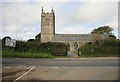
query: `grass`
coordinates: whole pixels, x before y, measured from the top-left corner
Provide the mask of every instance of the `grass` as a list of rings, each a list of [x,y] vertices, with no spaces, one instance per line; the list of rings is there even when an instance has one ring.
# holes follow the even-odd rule
[[[50,54],[52,53],[40,53],[26,52],[20,52],[7,50],[3,50],[2,53],[2,57],[16,58],[53,58],[56,57]]]

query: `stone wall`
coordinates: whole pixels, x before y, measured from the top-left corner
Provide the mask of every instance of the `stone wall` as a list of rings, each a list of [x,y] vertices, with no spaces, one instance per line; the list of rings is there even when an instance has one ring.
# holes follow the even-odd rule
[[[60,42],[67,43],[65,44],[70,46],[70,51],[75,51],[76,50],[81,46],[87,42],[92,42],[93,41],[92,36],[91,34],[57,34],[53,35],[53,37],[52,42]],[[77,44],[77,49],[75,45],[75,44]]]

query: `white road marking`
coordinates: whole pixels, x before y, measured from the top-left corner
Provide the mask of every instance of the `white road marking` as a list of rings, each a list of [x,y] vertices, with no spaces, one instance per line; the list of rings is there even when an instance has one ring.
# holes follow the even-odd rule
[[[26,72],[14,80],[13,82],[15,82],[21,78],[29,72],[35,68],[36,67],[33,67]]]
[[[39,66],[39,68],[47,68],[47,66]]]
[[[30,68],[26,66],[15,66],[17,67],[13,67],[16,68]]]
[[[28,68],[24,66],[15,66],[17,67],[12,66],[10,67],[2,67],[5,68]]]
[[[6,77],[2,77],[6,79],[7,78],[13,77],[11,76],[4,76]]]
[[[74,67],[78,69],[81,68],[83,67],[81,67]]]
[[[88,66],[82,67],[83,66],[79,67],[75,67],[65,66],[39,66],[39,68],[120,68],[117,66],[113,67],[115,66],[92,66],[86,67]],[[2,67],[5,68],[23,68],[30,69],[28,68],[33,67],[35,66],[30,66],[30,67],[26,66],[19,66],[17,67]]]
[[[50,68],[56,68],[56,69],[60,67],[54,67],[56,66]]]
[[[2,67],[5,68],[13,68],[11,67]]]
[[[61,67],[64,68],[72,68],[70,67]]]
[[[39,68],[119,68],[117,66],[113,67],[115,66],[92,66],[86,67],[88,66],[82,67],[83,66],[79,67],[81,66],[76,67],[66,66],[39,66]]]

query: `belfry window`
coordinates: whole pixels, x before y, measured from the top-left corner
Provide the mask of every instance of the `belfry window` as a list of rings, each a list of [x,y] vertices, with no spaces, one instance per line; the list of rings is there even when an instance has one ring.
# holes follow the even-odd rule
[[[49,18],[46,18],[46,23],[49,27]]]
[[[49,20],[47,17],[46,21],[48,22]]]

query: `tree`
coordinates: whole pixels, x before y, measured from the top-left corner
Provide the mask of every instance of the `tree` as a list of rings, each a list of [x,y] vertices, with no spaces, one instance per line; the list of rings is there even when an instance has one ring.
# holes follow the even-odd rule
[[[90,33],[94,34],[98,33],[99,34],[103,34],[112,35],[112,31],[113,31],[112,27],[108,26],[104,26],[100,27],[96,29],[95,29]]]
[[[112,27],[108,26],[101,26],[103,27],[98,27],[98,28],[93,30],[91,33],[94,34],[101,34],[105,36],[106,37],[107,35],[107,37],[116,39],[115,35],[111,32],[113,31]]]

